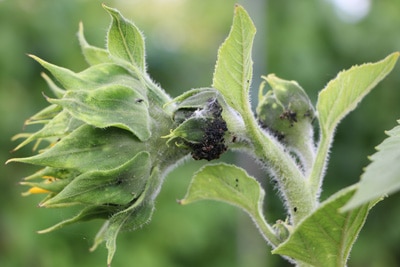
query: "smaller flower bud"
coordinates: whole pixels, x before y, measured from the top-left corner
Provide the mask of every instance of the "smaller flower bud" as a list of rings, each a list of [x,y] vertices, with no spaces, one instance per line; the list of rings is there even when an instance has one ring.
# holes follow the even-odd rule
[[[260,87],[259,96],[259,102],[256,111],[259,122],[263,128],[271,132],[278,140],[284,144],[299,157],[305,169],[307,169],[314,156],[313,128],[312,123],[315,118],[315,113],[314,108],[308,96],[296,81],[287,81],[279,78],[274,75],[268,75],[267,77],[263,77],[265,80]],[[264,89],[266,82],[269,86],[270,90],[264,94]]]
[[[225,121],[222,116],[223,109],[218,99],[216,92],[212,90],[205,89],[193,94],[187,94],[180,98],[175,100],[178,104],[177,108],[173,116],[174,121],[180,125],[164,138],[169,138],[167,144],[174,140],[178,146],[189,149],[193,158],[196,160],[205,159],[209,161],[220,157],[227,149],[224,137],[228,129]]]

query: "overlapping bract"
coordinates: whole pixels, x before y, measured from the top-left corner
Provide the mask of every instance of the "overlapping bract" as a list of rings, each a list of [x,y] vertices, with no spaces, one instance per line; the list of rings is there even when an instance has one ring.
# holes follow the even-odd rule
[[[94,248],[104,240],[109,251],[108,263],[110,263],[115,251],[115,240],[119,231],[135,229],[148,221],[153,211],[154,199],[162,182],[163,174],[168,167],[187,154],[186,150],[168,148],[161,136],[165,135],[176,126],[171,118],[172,113],[163,107],[170,99],[163,90],[153,83],[146,73],[143,37],[137,28],[131,23],[123,18],[117,10],[103,6],[113,19],[107,38],[107,50],[89,45],[84,37],[82,24],[78,36],[85,57],[90,66],[84,71],[77,73],[49,63],[34,56],[31,56],[53,75],[57,83],[47,76],[43,75],[55,97],[45,97],[52,104],[27,120],[26,124],[40,124],[44,126],[35,133],[17,135],[16,138],[25,138],[16,150],[32,142],[36,142],[34,149],[40,149],[38,154],[30,157],[10,159],[10,161],[27,163],[45,167],[36,173],[24,179],[23,184],[31,187],[27,193],[46,193],[47,197],[41,202],[39,206],[52,207],[79,205],[83,208],[79,214],[41,232],[47,232],[75,222],[99,218],[107,220],[96,238]]]

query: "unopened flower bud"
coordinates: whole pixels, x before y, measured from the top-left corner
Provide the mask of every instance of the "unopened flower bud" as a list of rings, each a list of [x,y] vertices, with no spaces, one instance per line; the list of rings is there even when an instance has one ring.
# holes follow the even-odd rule
[[[263,77],[265,80],[260,87],[258,105],[256,110],[258,119],[262,127],[266,129],[280,141],[296,154],[301,160],[304,168],[307,169],[314,155],[313,127],[312,123],[315,117],[315,113],[314,108],[308,96],[296,81],[287,81],[279,78],[274,75]],[[267,82],[270,90],[264,93],[264,87]]]
[[[177,106],[174,116],[174,120],[179,123],[178,127],[171,131],[172,132],[164,138],[168,138],[168,142],[174,141],[178,146],[189,149],[193,158],[196,160],[205,159],[209,161],[220,157],[227,149],[225,142],[225,135],[228,129],[225,121],[222,116],[223,109],[218,100],[217,94],[214,90],[206,88],[193,95],[187,95],[176,100]]]

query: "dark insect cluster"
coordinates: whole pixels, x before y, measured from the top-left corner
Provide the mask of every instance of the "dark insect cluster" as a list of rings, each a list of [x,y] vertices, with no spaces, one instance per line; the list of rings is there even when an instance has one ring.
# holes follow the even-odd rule
[[[284,111],[280,116],[280,119],[285,120],[285,119],[289,121],[290,123],[291,128],[294,124],[294,122],[297,122],[297,113],[293,111],[289,110]]]
[[[227,149],[224,140],[224,135],[227,130],[227,124],[223,119],[221,115],[223,110],[221,106],[216,99],[209,99],[207,107],[209,112],[213,115],[211,116],[213,117],[205,118],[206,122],[203,130],[204,132],[202,139],[199,143],[186,143],[186,145],[190,147],[192,151],[191,154],[194,160],[198,160],[205,159],[209,161],[214,159],[218,159]]]

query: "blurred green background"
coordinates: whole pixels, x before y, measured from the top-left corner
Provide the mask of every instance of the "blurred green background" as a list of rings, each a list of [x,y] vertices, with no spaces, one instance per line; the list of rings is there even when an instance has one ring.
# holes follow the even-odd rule
[[[31,154],[31,147],[10,154],[16,143],[9,140],[13,135],[22,131],[24,120],[47,105],[41,93],[49,91],[40,76],[42,68],[25,54],[32,53],[50,62],[78,71],[85,68],[76,37],[79,21],[83,21],[87,38],[93,45],[102,46],[110,19],[101,7],[102,2],[121,10],[124,16],[133,20],[146,36],[147,58],[150,75],[174,97],[188,89],[210,85],[218,47],[228,34],[235,2],[243,4],[254,20],[258,30],[254,48],[255,74],[252,88],[255,96],[263,74],[274,73],[283,78],[297,80],[306,90],[315,104],[318,91],[341,70],[356,64],[380,60],[391,52],[400,50],[400,2],[396,0],[307,0],[241,0],[121,0],[117,1],[77,0],[1,0],[0,5],[0,115],[0,162],[5,162],[8,158]],[[277,256],[273,256],[248,217],[242,212],[224,204],[213,202],[201,202],[186,206],[178,206],[174,200],[184,197],[191,175],[205,162],[190,162],[174,171],[168,176],[158,199],[156,212],[150,224],[134,232],[122,234],[118,240],[118,247],[113,266],[171,267],[180,266],[234,267],[291,266]],[[101,248],[92,253],[87,252],[101,222],[97,221],[74,225],[46,235],[39,235],[35,232],[72,215],[66,210],[36,208],[41,196],[20,197],[25,188],[17,184],[21,178],[34,171],[30,166],[18,164],[0,165],[0,267],[105,266],[106,250]],[[392,74],[386,79],[366,98],[355,112],[350,114],[338,128],[324,185],[323,199],[343,187],[356,182],[368,162],[367,156],[374,152],[374,147],[385,138],[384,131],[393,128],[400,117],[400,70],[397,66]],[[400,266],[400,211],[400,194],[395,194],[374,208],[351,254],[349,266],[393,267]],[[279,200],[267,181],[266,211],[269,222],[284,218]],[[242,155],[227,154],[225,160],[237,160],[246,165],[246,159]]]

